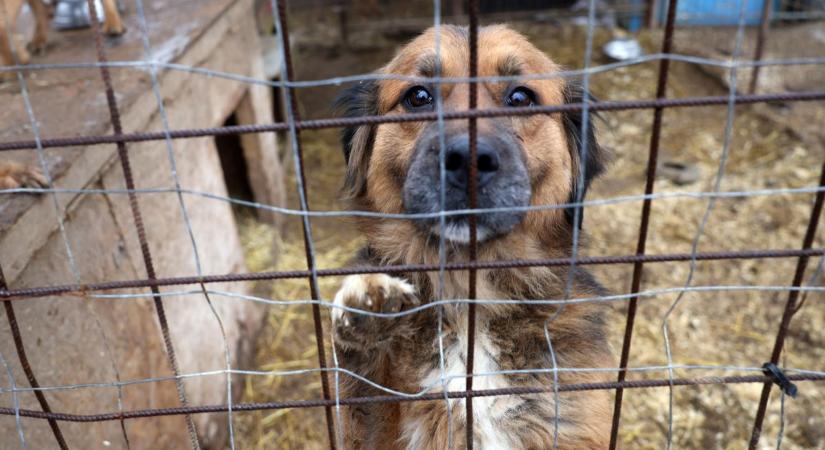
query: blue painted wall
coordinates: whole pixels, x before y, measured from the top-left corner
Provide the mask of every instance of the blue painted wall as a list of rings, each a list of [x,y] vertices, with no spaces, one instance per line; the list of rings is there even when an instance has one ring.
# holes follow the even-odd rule
[[[745,1],[745,19],[747,25],[758,25],[761,20],[761,12],[765,1],[773,1],[777,4],[777,0],[679,0],[677,7],[677,23],[681,25],[737,25],[739,20],[739,9]],[[658,10],[661,23],[665,21],[665,11],[668,2],[660,0]]]

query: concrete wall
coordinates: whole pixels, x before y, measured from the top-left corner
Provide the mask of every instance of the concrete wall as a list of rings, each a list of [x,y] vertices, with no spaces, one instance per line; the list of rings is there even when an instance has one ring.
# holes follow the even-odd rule
[[[58,296],[12,302],[33,370],[42,386],[114,382],[118,376],[122,382],[171,375],[152,298],[105,299],[82,296]],[[145,278],[146,274],[126,194],[59,196],[68,242],[81,283]],[[209,296],[227,334],[225,342],[218,322],[202,294],[165,297],[164,302],[181,373],[225,369],[225,348],[229,351],[235,368],[251,351],[251,340],[262,322],[263,311],[257,304],[217,295]],[[245,84],[181,72],[164,72],[160,81],[172,129],[219,126],[234,111],[242,124],[272,122],[270,92],[265,86],[250,87]],[[19,288],[76,282],[57,223],[52,198],[44,195],[0,237],[3,268],[10,288]],[[233,2],[177,59],[179,63],[262,77],[260,50],[250,0]],[[176,194],[141,194],[139,200],[158,277],[197,275],[194,254]],[[236,223],[228,203],[195,196],[184,196],[204,274],[219,274],[246,271]],[[180,183],[185,189],[227,195],[217,151],[212,137],[173,141]],[[273,133],[244,137],[242,141],[250,171],[249,178],[257,201],[275,205],[283,203],[282,175]],[[123,189],[122,171],[113,149],[97,147],[84,152],[57,181],[57,187]],[[182,415],[125,422],[132,449],[187,448],[188,438]],[[174,187],[164,141],[128,145],[137,188]],[[49,391],[45,394],[54,411],[85,414],[118,411],[118,389],[92,387],[72,390]],[[71,449],[126,448],[119,422],[59,423]],[[122,388],[123,409],[179,406],[174,381],[130,384]],[[125,130],[133,131],[163,129],[149,84],[145,92],[122,110]],[[226,378],[222,375],[185,379],[190,405],[226,403]],[[225,415],[194,415],[204,447],[221,447],[226,431]],[[0,353],[10,366],[17,387],[29,387],[18,360],[6,317],[0,320]],[[26,419],[22,426],[30,449],[57,448],[47,421]],[[19,448],[14,416],[0,416],[0,449]],[[249,287],[241,283],[208,285],[209,289],[245,293]],[[40,410],[33,393],[19,393],[22,408]],[[11,394],[0,394],[1,407],[13,407]],[[200,286],[174,286],[162,292],[197,290]],[[9,381],[2,371],[0,387],[9,388]],[[148,288],[117,293],[148,294]]]

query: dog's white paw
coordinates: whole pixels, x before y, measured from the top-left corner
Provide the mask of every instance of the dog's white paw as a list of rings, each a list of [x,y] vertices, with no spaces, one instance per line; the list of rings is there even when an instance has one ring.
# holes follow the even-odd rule
[[[397,327],[400,318],[378,317],[343,309],[343,307],[378,313],[396,313],[419,305],[419,301],[415,294],[415,288],[405,280],[384,274],[372,274],[368,275],[354,275],[346,277],[334,300],[336,306],[331,313],[338,343],[352,347],[359,346],[369,347],[385,341],[402,331],[402,327]]]

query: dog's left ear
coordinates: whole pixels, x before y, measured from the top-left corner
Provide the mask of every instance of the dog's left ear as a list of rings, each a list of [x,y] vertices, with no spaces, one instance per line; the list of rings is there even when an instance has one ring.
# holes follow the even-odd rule
[[[366,192],[367,171],[373,145],[376,125],[357,125],[343,128],[342,141],[344,156],[347,167],[344,189],[345,196],[350,199],[358,198]],[[359,82],[342,92],[335,101],[335,109],[344,117],[358,117],[378,114],[378,85],[376,81],[368,80]]]
[[[563,122],[574,171],[570,195],[568,203],[574,203],[584,200],[586,192],[592,181],[604,171],[607,157],[604,150],[596,140],[594,122],[600,118],[596,112],[588,110],[588,120],[585,128],[582,110],[563,113]],[[564,99],[566,104],[582,104],[585,100],[593,102],[595,98],[583,90],[582,86],[576,82],[567,82],[564,92]],[[572,226],[575,220],[575,207],[565,208],[565,217]],[[579,214],[579,227],[582,227],[584,210],[582,207]],[[584,173],[584,181],[580,182],[582,168]],[[586,145],[582,144],[586,141]]]

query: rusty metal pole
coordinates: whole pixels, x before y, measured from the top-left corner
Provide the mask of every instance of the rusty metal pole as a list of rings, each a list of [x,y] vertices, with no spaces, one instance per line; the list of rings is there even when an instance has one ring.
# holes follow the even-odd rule
[[[544,394],[554,392],[576,392],[602,390],[612,390],[620,387],[624,389],[637,389],[676,386],[696,386],[742,384],[773,382],[774,378],[763,375],[748,375],[746,376],[717,376],[690,378],[633,380],[619,383],[615,381],[590,383],[562,384],[557,387],[535,386],[465,391],[448,391],[446,396],[451,399],[537,394]],[[69,414],[22,409],[18,410],[20,417],[80,423],[87,423],[191,414],[228,412],[228,405],[200,405],[186,407],[154,408],[96,414]],[[233,411],[253,411],[310,408],[374,404],[391,404],[432,401],[443,402],[446,395],[442,391],[413,397],[405,397],[393,395],[384,395],[335,399],[316,399],[258,403],[239,403],[232,406]],[[825,381],[825,374],[817,373],[787,374],[788,381]],[[17,413],[14,408],[0,407],[0,416],[13,416]]]
[[[796,306],[800,290],[794,289],[789,292],[785,308],[772,352],[770,362],[774,364],[778,364],[784,345],[785,338],[788,332],[791,319],[797,310]],[[773,384],[769,381],[764,383],[749,444],[749,450],[755,450],[759,440],[770,394]],[[825,191],[819,191],[816,196],[803,241],[802,248],[807,249],[812,246],[822,213],[825,196]],[[797,288],[801,286],[806,268],[809,260],[809,256],[800,256],[792,282],[792,287]],[[825,187],[825,163],[822,164],[819,187]]]
[[[642,256],[645,252],[652,202],[650,196],[653,192],[657,168],[657,163],[664,109],[655,107],[650,141],[645,190],[646,197],[643,203],[636,253]],[[638,296],[634,296],[629,301],[622,349],[619,366],[618,381],[623,382],[626,377],[634,325],[638,306]],[[675,19],[678,0],[670,0],[668,6],[667,17],[662,45],[662,54],[669,54],[672,49],[672,43],[675,25]],[[615,396],[610,441],[610,450],[616,450],[618,443],[618,431],[620,422],[623,397],[623,388],[617,388]],[[660,100],[666,98],[666,93],[670,62],[670,58],[663,58],[660,63],[656,95],[656,99]],[[640,290],[641,280],[644,264],[640,261],[634,265],[631,287],[631,294],[638,294]]]
[[[81,285],[60,285],[13,289],[4,289],[0,286],[0,301],[24,301],[28,299],[55,295],[78,296],[89,292],[206,283],[217,283],[308,278],[312,273],[307,270],[248,273],[145,279],[93,283]],[[792,249],[764,249],[760,250],[682,253],[580,257],[575,260],[577,265],[615,265],[626,264],[676,262],[695,260],[706,261],[800,257],[804,256],[817,257],[825,254],[825,248],[813,248],[808,250]],[[558,258],[464,262],[449,262],[443,268],[448,271],[466,271],[471,268],[480,269],[524,268],[535,267],[557,267],[569,265],[572,260],[571,256]],[[382,273],[393,274],[435,272],[442,268],[437,264],[408,264],[371,267],[366,266],[322,269],[316,271],[317,277],[324,277]]]
[[[469,110],[475,110],[477,106],[477,96],[478,86],[473,78],[478,77],[478,24],[479,4],[478,0],[468,0],[469,18],[469,75],[471,79],[469,86]],[[468,306],[468,332],[467,367],[466,390],[472,392],[476,321],[476,306],[473,301],[477,296],[477,269],[471,268],[468,274],[468,299],[471,300]],[[468,193],[470,209],[476,209],[478,205],[478,198],[477,123],[477,118],[471,117],[468,121],[468,127],[470,154]],[[477,259],[477,215],[472,213],[469,217],[470,238],[469,247],[469,261],[474,263]],[[473,450],[473,399],[469,397],[466,401],[466,450]]]
[[[240,125],[160,131],[124,133],[119,135],[101,135],[70,137],[47,138],[40,141],[42,148],[58,148],[118,143],[142,142],[156,140],[177,139],[260,133],[289,130],[289,124],[284,122],[249,125]],[[629,100],[590,102],[588,108],[592,111],[616,111],[658,108],[677,108],[719,105],[727,105],[730,100],[728,96],[716,96],[690,97],[670,99]],[[434,112],[387,115],[296,120],[294,124],[297,130],[337,128],[357,125],[391,123],[435,121],[439,116]],[[578,111],[582,110],[583,104],[562,104],[537,106],[522,108],[489,108],[472,110],[448,111],[443,113],[444,120],[466,119],[470,117],[515,117]],[[817,91],[738,95],[733,102],[737,105],[772,102],[805,102],[825,100],[825,89]],[[7,151],[38,148],[36,140],[0,142],[0,152]]]
[[[3,302],[6,315],[12,337],[21,367],[25,374],[30,386],[34,389],[34,394],[43,412],[48,413],[52,412],[49,404],[45,397],[44,393],[39,389],[40,385],[36,378],[29,362],[12,303],[8,302]],[[54,419],[48,419],[48,423],[60,449],[64,450],[68,449],[65,439],[57,423]],[[0,288],[7,290],[8,288],[1,266],[0,269]]]
[[[758,32],[754,57],[755,63],[762,60],[766,38],[770,24],[771,12],[771,8],[773,4],[772,0],[763,0],[763,6],[760,27]],[[749,88],[749,93],[753,95],[756,91],[760,70],[760,66],[753,66]]]
[[[118,156],[123,174],[125,184],[129,192],[128,197],[130,209],[138,238],[142,257],[148,280],[153,280],[157,278],[143,219],[135,189],[133,174],[130,159],[125,140],[121,138],[123,131],[117,100],[112,81],[100,23],[97,17],[95,0],[87,0],[92,29],[94,30],[95,44],[101,77],[104,85],[107,104]],[[153,301],[165,348],[169,365],[175,377],[179,377],[180,372],[162,298],[158,286],[152,286]],[[188,414],[184,417],[191,447],[197,450],[200,446],[196,428],[192,416]],[[179,401],[184,408],[188,405],[185,389],[182,379],[176,378],[175,383]]]
[[[323,334],[323,328],[320,307],[317,302],[321,299],[319,286],[317,284],[317,268],[312,246],[311,222],[308,216],[304,216],[302,223],[303,238],[306,261],[309,274],[307,278],[312,299],[316,301],[311,306],[320,374],[322,394],[325,400],[331,399]],[[299,195],[302,199],[301,209],[306,213],[309,209],[305,172],[300,131],[294,127],[294,123],[300,120],[297,96],[294,88],[290,86],[285,86],[284,91],[288,99],[288,112],[292,115],[293,125],[291,131],[296,160],[296,177],[300,182],[300,188]],[[277,6],[277,21],[280,32],[281,43],[284,65],[284,82],[290,82],[295,79],[290,43],[287,16],[287,0],[276,0]],[[336,450],[337,445],[335,434],[332,406],[325,406],[325,413],[327,433],[330,449]]]

